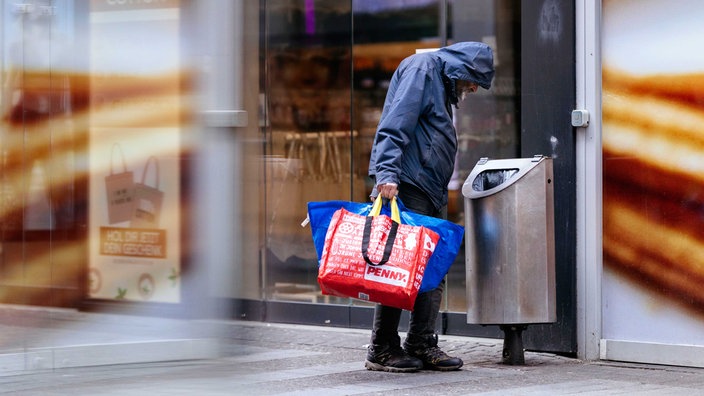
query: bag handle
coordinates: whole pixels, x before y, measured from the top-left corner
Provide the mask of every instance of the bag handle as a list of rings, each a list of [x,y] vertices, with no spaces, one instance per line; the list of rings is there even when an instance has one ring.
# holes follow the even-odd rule
[[[123,172],[126,172],[127,170],[124,154],[119,143],[114,143],[111,149],[110,168],[110,174],[113,175],[114,173],[114,152],[116,148],[119,150],[120,158],[121,156]]]
[[[391,201],[392,222],[385,246],[382,258],[378,263],[374,263],[368,256],[368,250],[373,218],[380,215],[381,207],[383,203],[381,196],[379,194],[369,214],[366,218],[363,234],[362,245],[362,254],[365,261],[372,266],[381,266],[387,263],[392,251],[400,221],[400,216],[395,196]]]
[[[400,216],[400,211],[398,205],[397,198],[393,197],[389,202],[391,210],[391,218],[397,223],[401,223]],[[371,210],[368,216],[379,216],[381,212],[381,209],[383,205],[383,198],[379,194],[374,202]]]
[[[142,174],[141,183],[145,185],[146,185],[146,181],[147,173],[150,164],[153,163],[154,164],[155,172],[155,178],[156,182],[154,186],[152,186],[158,189],[159,187],[159,166],[157,158],[154,156],[150,156],[145,164],[144,169]]]

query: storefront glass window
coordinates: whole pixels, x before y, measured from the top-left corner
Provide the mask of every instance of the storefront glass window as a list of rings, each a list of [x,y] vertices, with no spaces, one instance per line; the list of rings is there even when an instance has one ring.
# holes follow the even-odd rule
[[[356,0],[348,2],[275,0],[262,2],[262,59],[263,125],[266,138],[265,160],[266,176],[266,227],[265,298],[277,300],[361,304],[356,300],[321,297],[317,281],[317,261],[308,228],[301,227],[308,201],[347,200],[362,202],[368,199],[372,186],[367,174],[370,149],[391,76],[402,59],[421,49],[431,49],[460,41],[483,41],[494,47],[499,62],[494,87],[466,100],[455,113],[459,144],[456,176],[451,185],[450,219],[463,225],[461,185],[479,157],[514,157],[518,151],[518,73],[520,56],[517,37],[521,6],[506,0],[495,0],[474,2],[425,0],[403,1]],[[465,311],[464,272],[464,254],[462,250],[448,278],[447,310]]]

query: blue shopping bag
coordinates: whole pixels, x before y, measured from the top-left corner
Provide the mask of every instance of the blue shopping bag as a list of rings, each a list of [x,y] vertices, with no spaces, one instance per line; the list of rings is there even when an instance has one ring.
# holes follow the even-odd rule
[[[450,221],[415,213],[406,208],[398,198],[397,200],[402,224],[408,224],[414,226],[424,226],[437,233],[440,237],[438,244],[427,265],[419,293],[425,292],[436,288],[448,272],[450,267],[456,258],[464,237],[464,227]],[[328,226],[335,212],[342,208],[350,212],[361,215],[367,215],[372,211],[373,203],[362,203],[338,200],[336,201],[308,202],[308,216],[311,228],[312,236],[318,259],[321,259]],[[381,209],[381,214],[391,216],[390,205],[384,204]]]

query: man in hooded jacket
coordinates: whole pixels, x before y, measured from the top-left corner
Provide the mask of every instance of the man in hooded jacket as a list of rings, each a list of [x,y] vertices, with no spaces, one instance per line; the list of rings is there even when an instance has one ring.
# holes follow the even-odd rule
[[[402,61],[392,76],[371,152],[369,174],[375,181],[372,198],[380,194],[388,200],[397,194],[405,206],[416,213],[442,218],[447,218],[448,184],[453,173],[457,144],[457,137],[453,122],[453,108],[466,94],[477,91],[478,87],[489,89],[494,75],[493,52],[486,44],[475,42],[461,42],[433,51],[411,55]],[[376,305],[373,329],[365,365],[368,369],[395,372],[412,372],[423,368],[446,371],[459,369],[463,364],[461,359],[449,356],[439,348],[435,327],[444,288],[444,282],[437,288],[418,295],[415,302],[406,339],[401,347],[398,329],[401,313],[401,309],[380,305]]]

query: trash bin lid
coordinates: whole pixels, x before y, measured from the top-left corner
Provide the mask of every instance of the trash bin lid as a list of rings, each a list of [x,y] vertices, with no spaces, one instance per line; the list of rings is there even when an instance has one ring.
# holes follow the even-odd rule
[[[462,192],[465,197],[471,199],[477,199],[498,193],[516,182],[548,157],[541,155],[536,155],[530,158],[497,159],[481,158],[477,163],[466,180],[462,188]]]

